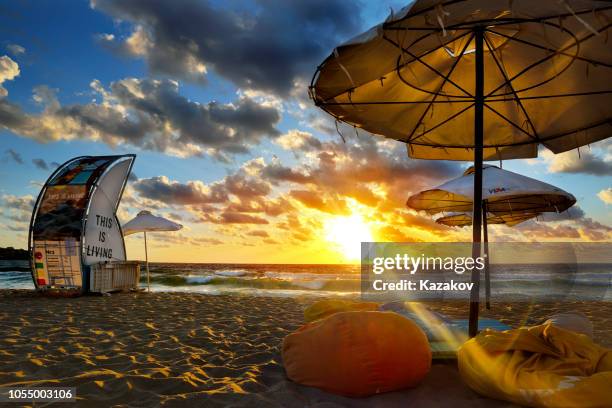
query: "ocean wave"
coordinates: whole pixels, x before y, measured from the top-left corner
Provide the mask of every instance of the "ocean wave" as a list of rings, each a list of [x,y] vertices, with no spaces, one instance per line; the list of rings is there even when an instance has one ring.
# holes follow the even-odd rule
[[[492,277],[491,280],[491,286],[496,285],[498,286],[519,288],[530,287],[541,287],[542,282],[546,282],[547,287],[569,287],[576,286],[599,287],[608,287],[612,290],[612,279],[605,277],[593,278],[589,279],[569,277],[556,277],[545,279],[515,279],[499,280]]]
[[[235,264],[151,264],[151,287],[156,291],[175,291],[196,292],[212,294],[232,293],[247,294],[266,294],[266,296],[336,295],[359,294],[361,290],[361,276],[357,267],[349,267],[329,265],[257,265]],[[610,265],[581,266],[577,271],[559,272],[553,268],[513,266],[498,267],[491,272],[491,285],[493,296],[507,294],[514,296],[521,294],[537,297],[552,293],[561,296],[573,294],[585,299],[592,298],[599,299],[612,297],[612,269]],[[0,288],[22,288],[33,289],[31,274],[27,272],[10,271],[0,273]],[[439,274],[418,276],[432,281],[456,279],[454,275],[443,276]],[[141,267],[141,286],[146,286],[146,271]],[[464,274],[461,279],[469,279],[469,274]]]
[[[158,285],[172,287],[205,285],[210,286],[238,287],[255,289],[300,290],[317,290],[340,291],[359,291],[361,286],[361,280],[357,279],[347,280],[302,279],[280,279],[261,277],[251,277],[247,278],[226,276],[208,275],[201,276],[197,275],[177,275],[157,274],[151,277],[151,283]],[[141,282],[146,281],[146,276],[141,278]]]
[[[220,271],[214,271],[214,274],[219,276],[234,277],[238,277],[247,275],[247,271],[241,270],[222,270]]]
[[[184,277],[188,285],[189,284],[206,284],[215,278],[212,276],[192,275],[188,275]]]
[[[360,274],[350,273],[322,273],[310,272],[297,273],[285,272],[267,271],[262,275],[268,278],[277,279],[291,280],[296,279],[313,279],[336,280],[350,280],[355,279],[360,276]]]

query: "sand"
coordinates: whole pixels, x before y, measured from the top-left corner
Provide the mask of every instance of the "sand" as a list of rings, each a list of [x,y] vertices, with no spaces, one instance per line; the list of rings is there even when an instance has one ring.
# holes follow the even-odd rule
[[[430,373],[419,387],[362,399],[345,398],[295,384],[286,379],[280,356],[282,338],[302,324],[302,310],[314,299],[271,298],[169,293],[116,294],[111,296],[89,296],[69,299],[40,297],[33,292],[4,290],[0,295],[0,387],[44,386],[76,387],[80,406],[94,407],[123,406],[227,406],[338,407],[342,406],[415,407],[448,406],[485,407],[510,407],[509,403],[482,398],[463,385],[453,363],[434,364]],[[591,316],[596,330],[596,341],[612,346],[611,316],[612,304],[575,303],[561,307],[550,304],[528,305],[493,304],[491,315],[511,324],[540,322],[554,310],[579,310]],[[452,316],[465,317],[465,311],[452,304],[432,304],[434,308]]]

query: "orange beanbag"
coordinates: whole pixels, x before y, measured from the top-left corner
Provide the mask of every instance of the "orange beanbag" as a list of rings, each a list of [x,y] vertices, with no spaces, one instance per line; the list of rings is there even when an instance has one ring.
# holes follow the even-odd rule
[[[426,335],[414,322],[396,313],[387,312],[355,311],[337,313],[325,319],[304,325],[295,332],[288,335],[283,342],[282,355],[287,376],[297,383],[322,389],[326,391],[347,396],[360,397],[416,386],[429,371],[431,364],[431,352]]]
[[[312,322],[329,316],[335,313],[353,311],[377,311],[379,308],[379,304],[374,302],[363,302],[339,299],[331,299],[325,300],[318,301],[304,309],[304,318],[306,322]]]

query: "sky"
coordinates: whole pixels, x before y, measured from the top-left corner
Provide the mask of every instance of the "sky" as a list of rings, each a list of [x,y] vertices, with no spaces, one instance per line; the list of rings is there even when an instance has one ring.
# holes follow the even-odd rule
[[[340,263],[358,260],[360,241],[469,241],[471,231],[437,225],[430,216],[407,209],[404,204],[410,195],[460,175],[470,163],[408,159],[404,144],[340,125],[340,138],[333,120],[310,101],[306,89],[318,64],[338,45],[378,23],[404,4],[397,1],[306,0],[302,1],[264,0],[227,2],[196,0],[173,2],[155,0],[23,1],[0,4],[0,246],[27,247],[27,231],[33,203],[42,185],[56,166],[75,156],[135,153],[137,158],[117,216],[124,223],[144,208],[185,225],[181,232],[153,234],[150,241],[151,260],[165,262],[290,263]],[[612,237],[612,143],[603,141],[581,150],[556,155],[544,150],[537,159],[505,161],[503,168],[548,182],[574,194],[578,203],[566,213],[524,223],[516,227],[491,226],[490,238],[497,241],[610,241]],[[125,239],[130,260],[144,258],[142,237],[130,236]]]

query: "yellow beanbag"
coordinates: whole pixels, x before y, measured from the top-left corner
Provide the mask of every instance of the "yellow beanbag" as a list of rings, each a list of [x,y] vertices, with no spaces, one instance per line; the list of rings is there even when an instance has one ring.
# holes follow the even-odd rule
[[[360,397],[416,386],[429,371],[431,363],[431,353],[427,337],[414,322],[396,313],[386,312],[354,311],[337,313],[325,319],[307,324],[285,338],[282,347],[282,355],[287,376],[297,383],[322,389],[326,391],[348,396]]]
[[[468,386],[478,393],[493,398],[511,401],[518,404],[537,407],[612,407],[612,351],[599,346],[592,341],[588,336],[554,326],[550,324],[501,332],[486,330],[464,344],[458,351],[458,364],[461,377]]]
[[[304,314],[304,318],[306,322],[310,322],[315,321],[339,312],[356,311],[377,311],[379,307],[379,304],[374,302],[360,302],[348,300],[332,299],[330,300],[326,300],[318,301],[305,309]]]

